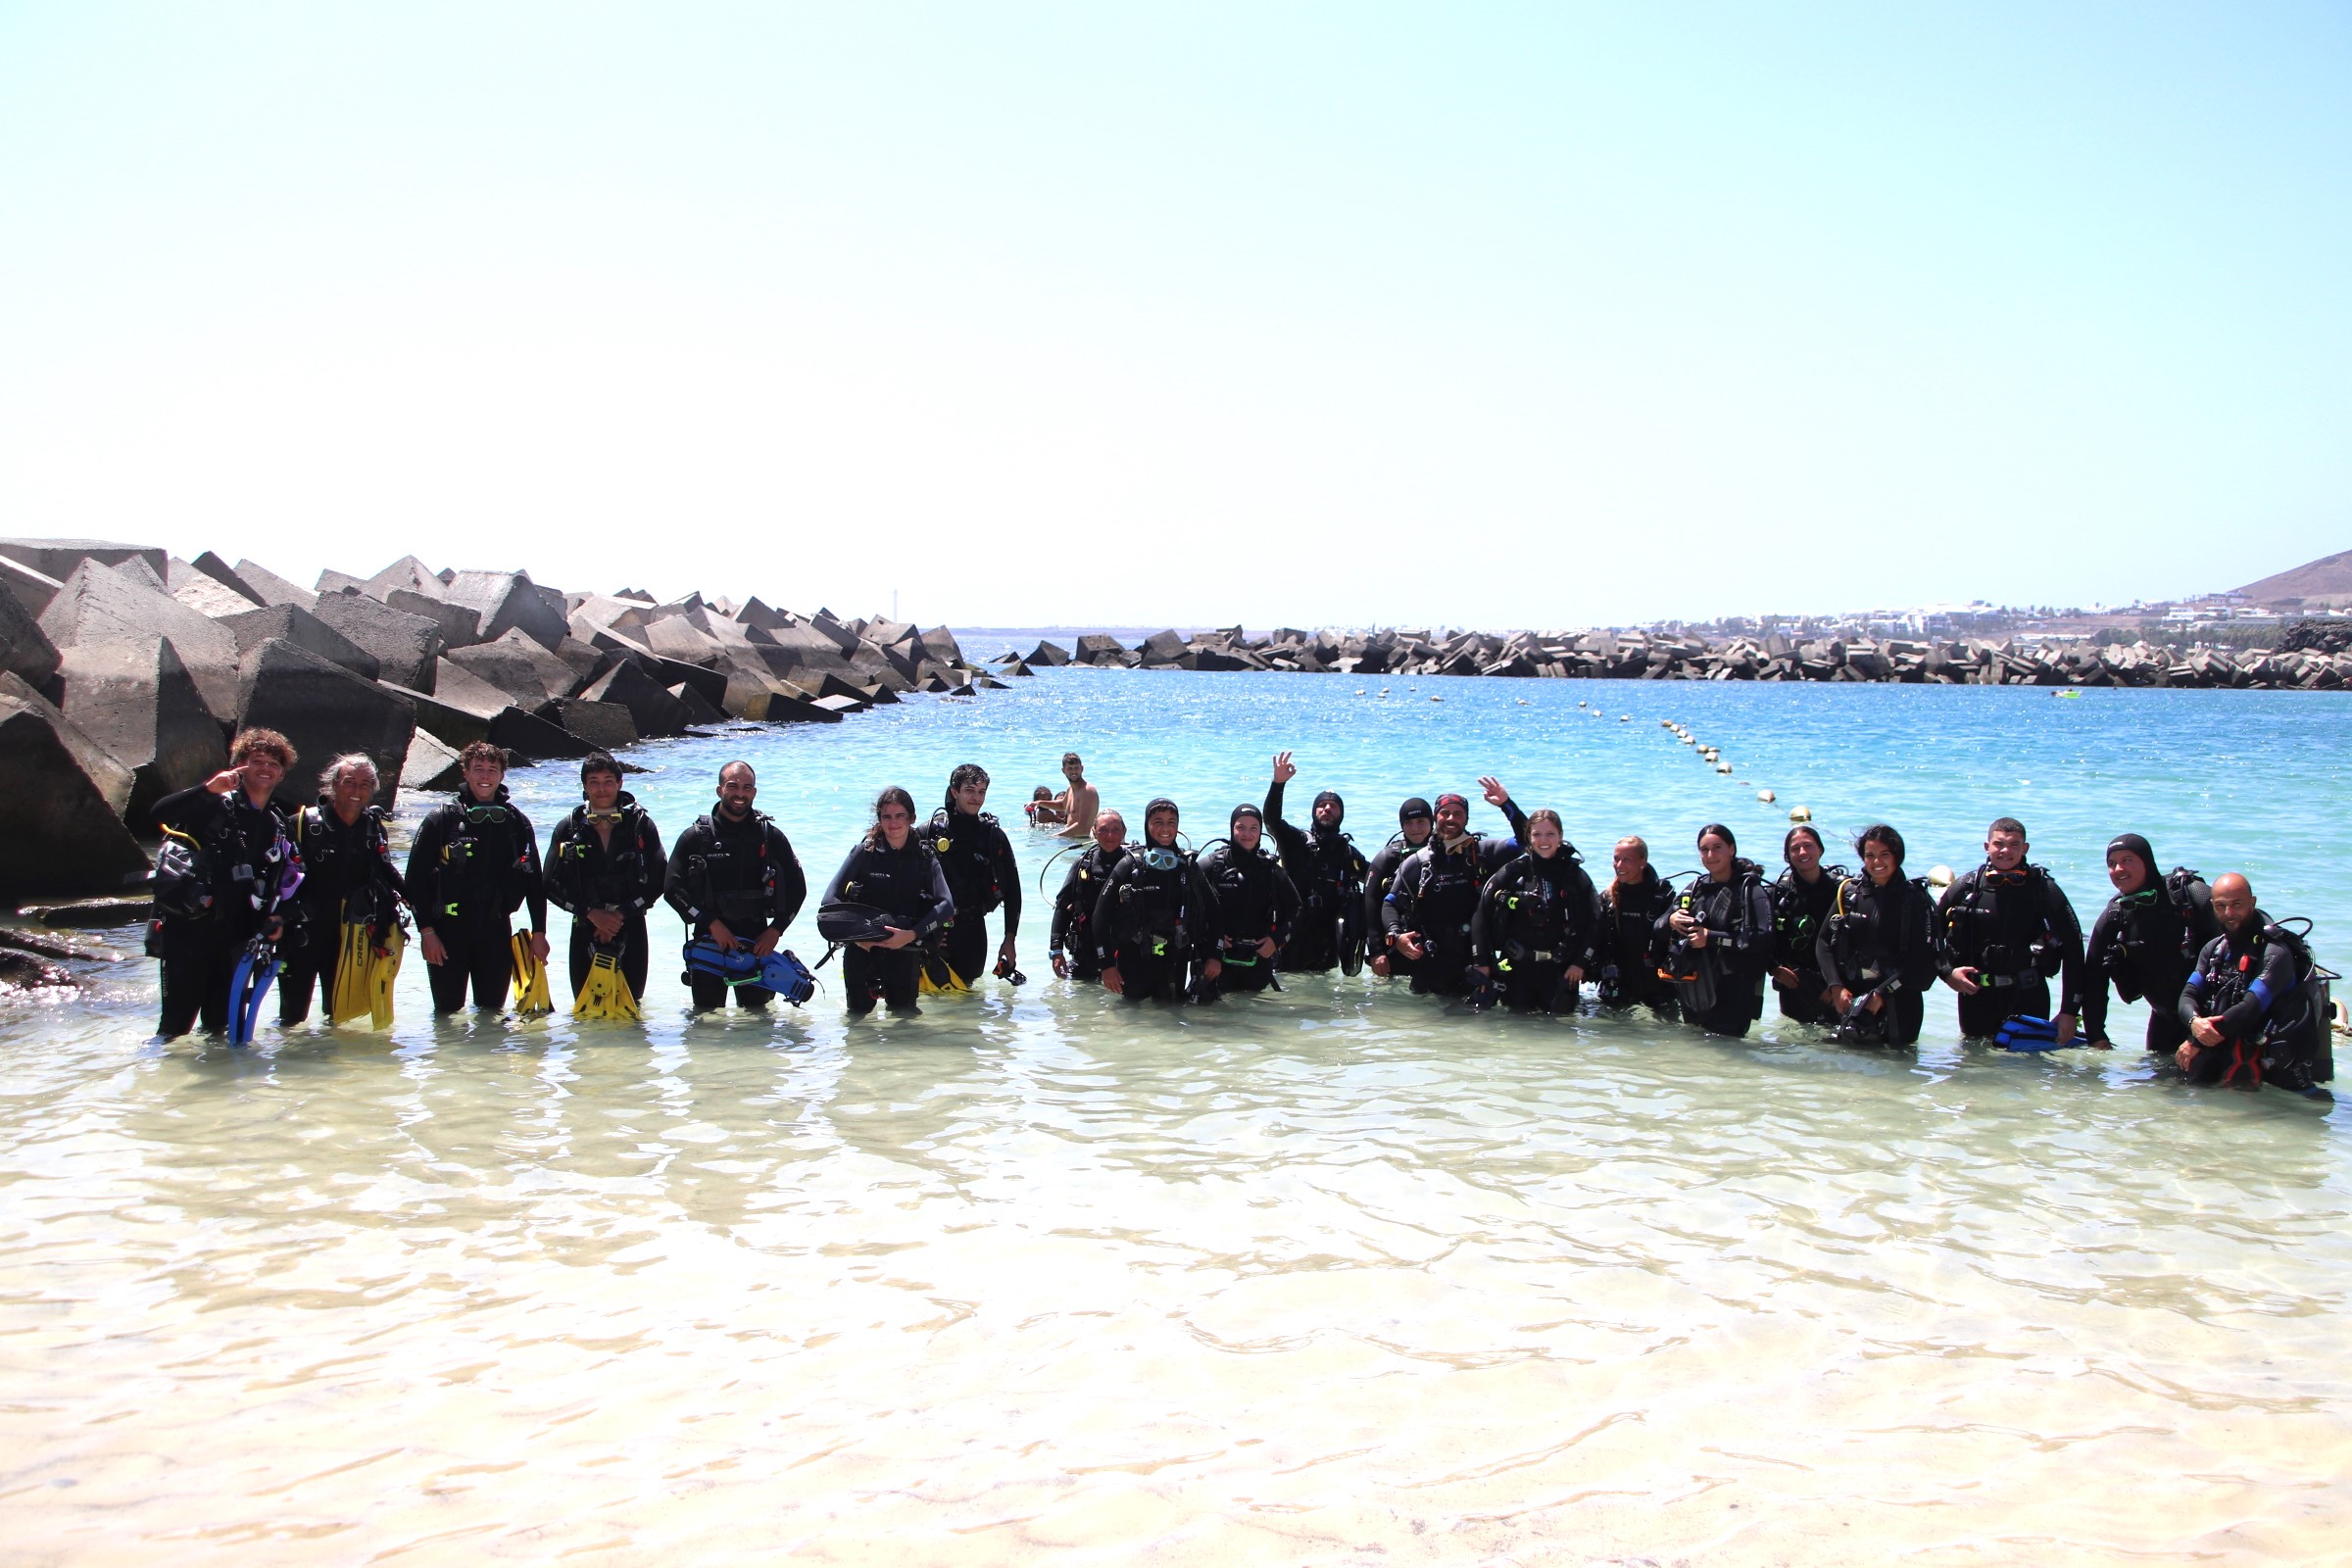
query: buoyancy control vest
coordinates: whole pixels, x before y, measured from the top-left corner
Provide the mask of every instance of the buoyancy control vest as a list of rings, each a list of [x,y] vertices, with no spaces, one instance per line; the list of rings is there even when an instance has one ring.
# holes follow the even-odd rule
[[[2067,942],[2052,908],[2053,896],[2059,897],[2054,879],[2045,867],[2031,863],[2007,874],[1982,867],[1965,875],[1956,898],[1943,908],[1939,943],[1950,967],[1969,967],[2004,979],[2035,973],[2045,979],[2057,976],[2066,962]]]
[[[707,813],[694,824],[695,844],[685,858],[682,879],[694,906],[703,920],[717,919],[736,932],[767,926],[774,911],[780,866],[771,845],[776,832],[769,815],[752,809],[741,824],[722,820],[717,812]]]
[[[939,858],[958,913],[983,917],[995,912],[1004,901],[1004,891],[1001,880],[999,852],[1005,840],[996,815],[984,811],[961,825],[956,819],[958,814],[944,807],[936,810],[929,822],[927,844]]]
[[[529,896],[535,858],[523,817],[511,804],[508,789],[502,784],[491,802],[478,802],[462,789],[453,805],[442,808],[448,831],[435,867],[435,912],[451,917],[488,913],[512,914]]]
[[[1769,885],[1775,933],[1774,963],[1805,974],[1817,968],[1816,945],[1824,923],[1842,884],[1853,874],[1840,865],[1822,865],[1819,876],[1811,885],[1802,881],[1791,867]]]

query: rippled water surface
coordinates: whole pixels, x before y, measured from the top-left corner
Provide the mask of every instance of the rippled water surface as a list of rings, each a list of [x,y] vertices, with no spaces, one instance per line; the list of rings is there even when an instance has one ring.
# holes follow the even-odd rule
[[[1134,1008],[1044,979],[849,1029],[834,998],[773,1019],[687,1020],[662,916],[646,1026],[430,1022],[414,961],[392,1035],[269,1030],[256,1050],[154,1041],[147,966],[94,968],[91,994],[0,1010],[0,1558],[11,1562],[591,1560],[1370,1562],[2328,1559],[2352,1522],[2347,1114],[2281,1095],[2182,1090],[2134,1052],[2016,1057],[1955,1042],[1945,993],[1916,1053],[1839,1051],[1775,1022],[1736,1044],[1632,1019],[1494,1020],[1333,977],[1215,1009]],[[1966,864],[1989,815],[2019,813],[2088,919],[2108,833],[2139,828],[2167,860],[2249,871],[2271,911],[2315,916],[2324,957],[2345,954],[2346,703],[2334,697],[1380,680],[1061,671],[976,703],[912,702],[843,724],[645,748],[637,787],[674,837],[729,754],[744,752],[816,881],[830,874],[875,786],[904,781],[929,805],[956,760],[988,764],[1007,811],[1075,745],[1113,805],[1172,793],[1205,840],[1282,744],[1300,751],[1299,806],[1332,783],[1369,849],[1399,799],[1500,773],[1524,805],[1556,804],[1595,863],[1620,831],[1644,832],[1669,869],[1710,816],[1771,859],[1790,803],[1844,830],[1885,814],[1911,838],[1914,867]],[[571,781],[551,768],[516,778],[546,827]],[[1718,778],[1656,724],[1686,721],[1736,764]],[[1032,906],[1023,965],[1044,975],[1043,909]],[[1015,832],[1032,883],[1052,847]]]

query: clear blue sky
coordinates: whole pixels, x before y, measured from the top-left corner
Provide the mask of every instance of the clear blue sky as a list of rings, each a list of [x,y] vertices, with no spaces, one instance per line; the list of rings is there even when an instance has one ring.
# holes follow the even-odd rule
[[[2226,587],[2352,543],[2352,6],[2323,5],[1741,6],[136,6],[0,2],[0,532],[107,535],[253,557],[305,580],[324,564],[367,572],[411,550],[437,564],[526,566],[559,585],[751,592],[794,606],[961,622],[1450,622],[1511,627],[1964,599],[2076,603]]]

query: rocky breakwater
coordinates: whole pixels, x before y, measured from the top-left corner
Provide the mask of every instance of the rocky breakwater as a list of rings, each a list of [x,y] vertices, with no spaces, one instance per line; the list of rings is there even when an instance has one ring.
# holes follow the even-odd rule
[[[783,610],[696,593],[664,604],[640,591],[567,592],[537,583],[524,571],[433,569],[410,556],[366,578],[330,569],[306,589],[247,560],[232,564],[209,552],[188,563],[155,547],[74,539],[0,539],[0,898],[132,891],[148,874],[153,803],[219,771],[236,730],[260,724],[286,733],[304,760],[280,793],[289,805],[311,802],[318,766],[335,755],[362,751],[376,760],[384,805],[399,791],[454,788],[458,749],[478,739],[502,746],[516,763],[573,758],[728,723],[831,723],[912,692],[967,695],[1002,683],[969,666],[951,630]]]
[[[1835,639],[1794,641],[1779,634],[1709,639],[1635,631],[1591,630],[1572,633],[1304,632],[1287,628],[1254,639],[1236,627],[1188,635],[1162,630],[1131,648],[1108,636],[1083,635],[1072,650],[1045,641],[1028,654],[1003,657],[1015,669],[1073,663],[1102,666],[1386,675],[1444,675],[1488,677],[1937,683],[1941,684],[2341,690],[2352,681],[2352,649],[2313,634],[2283,640],[2278,651],[2199,646],[2180,653],[2143,642],[2127,645]]]

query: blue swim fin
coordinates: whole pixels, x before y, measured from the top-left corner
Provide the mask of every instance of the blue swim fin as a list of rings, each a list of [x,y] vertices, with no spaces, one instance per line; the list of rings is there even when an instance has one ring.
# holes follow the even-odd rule
[[[2005,1020],[1995,1038],[1998,1045],[2009,1051],[2038,1053],[2058,1049],[2057,1025],[2049,1019],[2028,1015],[2016,1015]]]
[[[251,1043],[262,1007],[279,967],[275,945],[257,937],[244,950],[232,974],[226,1026],[228,1045],[241,1047]]]
[[[760,986],[796,1007],[814,996],[815,982],[812,974],[790,950],[777,949],[766,956],[760,963],[759,976]]]

